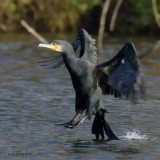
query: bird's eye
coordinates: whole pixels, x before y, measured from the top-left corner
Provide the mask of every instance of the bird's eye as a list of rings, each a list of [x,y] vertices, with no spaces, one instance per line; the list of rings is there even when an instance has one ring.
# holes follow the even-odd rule
[[[51,43],[53,46],[57,44],[55,43]]]

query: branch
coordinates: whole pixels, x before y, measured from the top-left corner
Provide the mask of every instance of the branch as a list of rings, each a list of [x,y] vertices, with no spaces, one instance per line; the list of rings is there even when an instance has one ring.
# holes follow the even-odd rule
[[[102,48],[103,44],[103,38],[105,26],[106,18],[107,14],[110,4],[111,0],[106,0],[103,7],[100,20],[100,24],[98,34],[98,51],[99,53]]]
[[[158,10],[157,1],[158,0],[152,0],[152,7],[155,19],[158,26],[160,27],[160,14]]]
[[[30,33],[37,39],[42,43],[48,43],[48,41],[40,35],[40,34],[35,31],[35,29],[30,26],[26,21],[22,20],[21,21],[21,25]]]
[[[115,27],[115,24],[119,10],[121,5],[123,1],[124,0],[118,0],[115,7],[112,15],[110,24],[109,29],[112,33],[113,32]]]

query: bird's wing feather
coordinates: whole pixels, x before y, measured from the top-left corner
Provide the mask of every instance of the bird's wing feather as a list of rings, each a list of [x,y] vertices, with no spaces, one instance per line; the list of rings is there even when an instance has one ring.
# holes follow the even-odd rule
[[[80,41],[79,34],[76,38],[71,44],[73,48],[73,49],[75,53],[78,48],[80,44]],[[82,51],[82,46],[81,48],[81,53]]]
[[[77,50],[80,45],[81,45],[81,47],[79,57],[80,59],[84,54],[84,44],[85,46],[84,42],[85,42],[83,34],[83,30],[81,29],[78,33],[77,37],[76,38],[71,44],[75,53],[76,53]]]
[[[97,54],[95,44],[95,40],[91,38],[92,37],[88,34],[86,30],[82,28],[79,32],[78,36],[80,40],[81,45],[80,58],[86,60],[87,60],[93,64],[97,64]]]
[[[116,97],[120,97],[123,96],[128,98],[129,97],[133,99],[134,99],[139,95],[144,95],[145,93],[143,78],[142,74],[140,70],[140,65],[139,61],[137,57],[136,51],[133,44],[131,42],[127,42],[117,55],[110,60],[101,64],[97,65],[96,69],[97,71],[97,75],[99,79],[99,86],[101,87],[103,94],[112,94]]]
[[[39,62],[37,63],[40,63],[40,65],[45,67],[49,69],[64,68],[65,67],[62,55],[52,55],[54,56],[46,57],[42,57],[46,60]]]

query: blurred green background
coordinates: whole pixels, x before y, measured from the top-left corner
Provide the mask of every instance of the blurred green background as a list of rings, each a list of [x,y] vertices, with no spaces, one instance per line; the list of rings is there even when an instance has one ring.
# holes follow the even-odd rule
[[[104,1],[105,0],[0,0],[0,32],[17,31],[24,31],[24,28],[21,26],[20,21],[22,19],[26,20],[30,25],[40,32],[72,32],[77,30],[82,27],[86,28],[89,32],[97,34],[99,25],[100,17]],[[152,0],[124,0],[119,11],[114,32],[114,33],[125,34],[144,34],[157,35],[157,33],[160,33],[160,30],[157,25],[155,20],[152,8]],[[112,0],[107,17],[106,22],[106,31],[108,31],[110,21],[113,10],[118,0]]]

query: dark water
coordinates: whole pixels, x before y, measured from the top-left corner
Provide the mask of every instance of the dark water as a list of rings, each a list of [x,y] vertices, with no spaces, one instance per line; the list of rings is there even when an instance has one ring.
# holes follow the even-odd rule
[[[38,42],[34,40],[30,36],[18,34],[16,35],[1,35],[0,42],[0,159],[25,159],[38,160],[42,159],[46,160],[53,159],[61,160],[68,159],[79,159],[84,160],[88,159],[97,160],[103,160],[148,159],[152,159],[156,160],[160,159],[160,69],[160,55],[158,51],[142,60],[142,66],[146,80],[147,96],[147,100],[140,100],[136,106],[127,101],[114,99],[112,96],[104,96],[104,103],[107,109],[110,113],[107,116],[108,121],[116,134],[122,140],[114,141],[107,141],[107,139],[102,141],[96,141],[91,133],[91,128],[93,117],[91,121],[87,121],[79,128],[72,130],[56,126],[55,123],[60,122],[65,122],[71,119],[74,115],[74,92],[68,72],[64,69],[50,70],[39,66],[36,62],[42,59],[40,57],[53,53],[48,50],[44,50],[37,48]],[[107,41],[101,56],[106,60],[111,57],[121,48],[125,41],[120,39],[112,38]],[[138,51],[145,50],[151,46],[156,40],[150,41],[147,39],[140,39],[130,38],[136,45]]]

